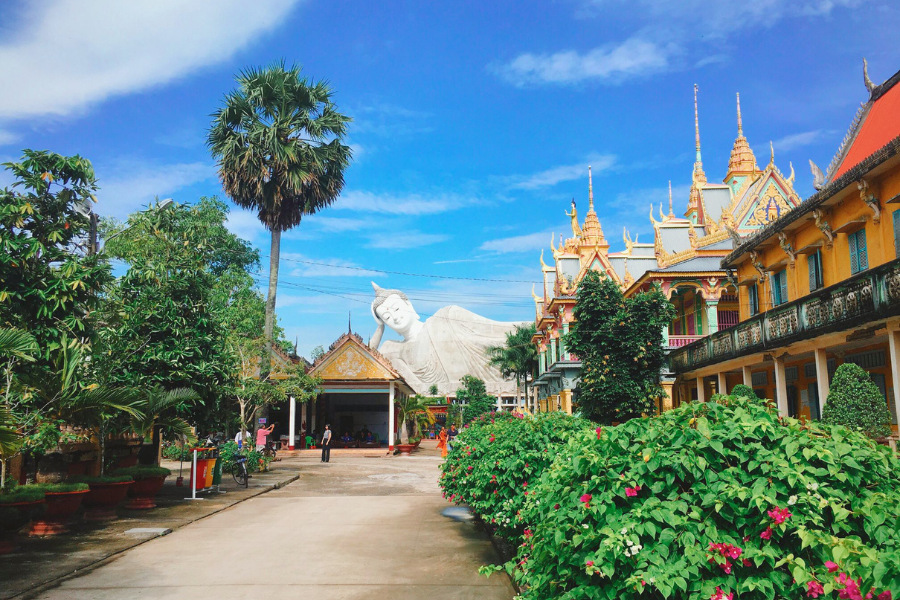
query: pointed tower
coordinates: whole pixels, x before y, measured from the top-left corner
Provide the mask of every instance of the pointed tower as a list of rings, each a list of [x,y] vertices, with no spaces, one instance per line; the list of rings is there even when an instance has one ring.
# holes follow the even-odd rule
[[[737,115],[738,133],[731,152],[727,173],[723,182],[732,188],[732,192],[737,192],[743,184],[744,179],[748,176],[759,173],[759,169],[756,162],[755,156],[746,139],[743,133],[742,126],[742,120],[740,102],[740,97],[738,92],[737,97]]]
[[[602,228],[594,208],[594,203],[592,187],[592,179],[591,168],[589,165],[589,206],[582,229],[582,240],[584,244],[595,246],[608,246],[603,233]]]
[[[696,224],[703,224],[704,220],[702,196],[701,195],[701,188],[707,181],[702,162],[699,128],[698,109],[697,94],[698,96],[698,85],[694,84],[695,144],[696,155],[692,178],[692,183],[689,202],[685,217],[689,219]]]

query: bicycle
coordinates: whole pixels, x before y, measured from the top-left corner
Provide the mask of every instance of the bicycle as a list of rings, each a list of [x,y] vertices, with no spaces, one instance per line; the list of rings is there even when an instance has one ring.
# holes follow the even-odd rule
[[[247,488],[249,484],[249,478],[252,476],[248,474],[247,465],[248,457],[242,456],[236,456],[232,465],[232,474],[234,479],[238,485]]]

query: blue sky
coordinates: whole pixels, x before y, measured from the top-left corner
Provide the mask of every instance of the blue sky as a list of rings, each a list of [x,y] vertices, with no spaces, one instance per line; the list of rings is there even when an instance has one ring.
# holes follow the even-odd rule
[[[744,131],[761,164],[768,162],[768,141],[774,141],[776,162],[786,173],[792,160],[801,197],[812,193],[808,158],[825,169],[865,94],[861,57],[868,58],[871,78],[878,84],[900,68],[900,5],[881,0],[629,0],[561,0],[545,2],[399,2],[255,0],[191,1],[45,0],[25,3],[0,0],[0,161],[16,159],[23,147],[81,154],[93,161],[102,186],[97,210],[121,218],[159,195],[186,202],[222,193],[204,141],[209,119],[241,68],[282,59],[302,64],[306,75],[331,81],[339,107],[354,117],[349,140],[357,153],[339,202],[284,236],[277,312],[290,338],[298,337],[301,354],[330,343],[346,330],[350,310],[354,329],[367,338],[375,328],[368,310],[372,281],[406,290],[423,317],[445,304],[458,304],[498,320],[532,319],[531,282],[539,280],[538,257],[553,232],[569,232],[564,212],[574,196],[582,216],[587,205],[587,165],[593,164],[595,198],[603,229],[615,250],[622,249],[622,227],[650,241],[649,204],[663,202],[671,179],[677,208],[685,209],[693,159],[692,85],[698,83],[704,164],[710,180],[722,180],[736,130],[734,94],[741,92]],[[268,253],[268,237],[252,215],[235,208],[230,227]]]

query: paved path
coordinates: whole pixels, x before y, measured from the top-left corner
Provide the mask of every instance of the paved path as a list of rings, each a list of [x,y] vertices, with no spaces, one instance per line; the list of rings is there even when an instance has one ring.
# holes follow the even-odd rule
[[[498,561],[488,540],[474,525],[449,519],[440,513],[449,505],[441,499],[437,484],[439,458],[432,456],[370,458],[345,456],[326,465],[308,456],[297,459],[301,478],[290,486],[261,495],[158,539],[132,549],[98,568],[36,597],[73,600],[202,598],[229,599],[289,598],[344,599],[511,599],[515,593],[503,573],[487,578],[478,575],[477,566]]]

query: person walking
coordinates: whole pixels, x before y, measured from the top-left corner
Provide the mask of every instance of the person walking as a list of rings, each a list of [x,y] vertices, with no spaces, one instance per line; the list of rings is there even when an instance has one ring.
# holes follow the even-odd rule
[[[446,457],[448,453],[447,443],[448,439],[448,435],[446,429],[441,428],[440,432],[438,435],[438,440],[437,448],[441,450],[441,454],[442,458]]]
[[[330,425],[326,424],[324,432],[322,436],[321,444],[322,450],[322,462],[326,463],[330,462],[330,452],[332,436],[332,433],[330,429]]]

